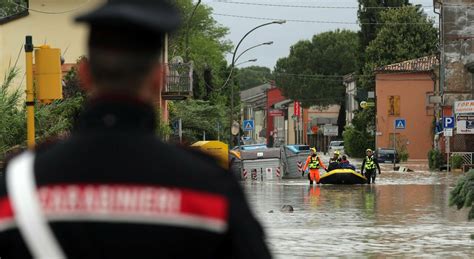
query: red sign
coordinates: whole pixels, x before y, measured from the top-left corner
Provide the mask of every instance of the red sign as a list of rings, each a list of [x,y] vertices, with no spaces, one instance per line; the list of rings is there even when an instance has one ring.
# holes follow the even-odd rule
[[[301,115],[300,110],[301,106],[300,108],[300,103],[297,101],[295,101],[294,104],[294,114],[295,116],[299,116]]]
[[[284,114],[282,110],[278,109],[270,109],[268,113],[270,117],[271,116],[284,116]]]
[[[311,127],[311,130],[313,134],[317,134],[318,130],[319,130],[318,126],[315,125]]]

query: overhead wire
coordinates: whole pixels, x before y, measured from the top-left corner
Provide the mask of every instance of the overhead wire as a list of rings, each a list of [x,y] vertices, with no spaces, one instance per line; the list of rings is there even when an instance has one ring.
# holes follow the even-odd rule
[[[26,10],[38,13],[53,15],[56,15],[68,13],[77,11],[81,9],[91,1],[89,0],[87,0],[78,6],[72,9],[61,11],[55,11],[57,12],[49,11],[45,11],[31,8],[27,6],[22,5],[17,3],[12,0],[8,0],[8,2]]]
[[[272,7],[295,8],[299,8],[322,9],[359,9],[359,6],[339,6],[317,5],[305,5],[287,4],[267,3],[249,2],[233,1],[221,0],[217,0],[213,2],[225,4],[246,5],[259,6]],[[407,6],[411,6],[423,8],[432,8],[435,6],[431,5],[411,4],[413,5],[395,6],[361,6],[361,8],[366,9],[393,9],[402,8]],[[464,4],[456,4],[446,3],[442,6],[454,7],[458,6],[460,7],[469,6],[473,6],[474,4],[470,3]]]
[[[379,23],[381,22],[368,23],[337,21],[312,20],[291,19],[277,18],[262,17],[250,16],[239,15],[229,14],[217,13],[213,13],[213,15],[227,17],[239,18],[244,19],[262,20],[271,21],[280,20],[284,20],[287,22],[311,23],[326,24],[334,24],[357,25],[387,25],[385,24],[392,25],[423,25],[427,23],[425,22],[417,22],[409,23],[411,22],[397,23]],[[446,22],[443,24],[450,24],[455,22]],[[435,25],[439,25],[439,23],[432,23]],[[469,23],[474,23],[474,21],[470,21]]]
[[[264,3],[250,2],[230,1],[226,1],[218,0],[217,3],[229,4],[244,5],[260,6],[271,7],[297,8],[322,9],[359,9],[359,7],[357,6],[334,6],[312,5],[304,5],[286,4]],[[394,9],[404,7],[404,6],[391,7],[377,6],[363,6],[364,9]],[[434,6],[430,6],[412,5],[414,6],[418,6],[422,8],[431,8]]]

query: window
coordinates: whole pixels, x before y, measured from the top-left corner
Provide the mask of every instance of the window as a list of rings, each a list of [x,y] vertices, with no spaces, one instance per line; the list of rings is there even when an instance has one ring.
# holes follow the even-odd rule
[[[0,0],[0,24],[28,15],[29,0]]]
[[[388,116],[399,116],[400,114],[400,96],[388,96]]]

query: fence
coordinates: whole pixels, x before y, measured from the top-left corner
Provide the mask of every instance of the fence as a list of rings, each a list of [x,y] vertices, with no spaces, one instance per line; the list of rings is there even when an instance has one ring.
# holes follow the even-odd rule
[[[463,164],[474,164],[474,152],[452,152],[451,155],[452,156],[454,155],[461,156],[463,160]]]

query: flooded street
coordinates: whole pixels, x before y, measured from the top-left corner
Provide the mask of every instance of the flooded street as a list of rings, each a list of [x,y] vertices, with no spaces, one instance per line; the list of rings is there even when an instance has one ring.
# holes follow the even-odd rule
[[[270,246],[275,258],[306,258],[335,256],[356,257],[386,257],[399,256],[403,257],[424,256],[474,258],[474,242],[470,238],[470,234],[474,234],[474,222],[467,222],[467,210],[457,211],[455,207],[448,207],[449,193],[460,174],[432,172],[421,172],[407,173],[383,171],[377,178],[376,185],[317,185],[311,188],[306,180],[284,180],[280,182],[264,182],[244,183],[244,188],[255,212],[265,228]],[[294,213],[282,213],[279,208],[286,204],[294,206]]]

